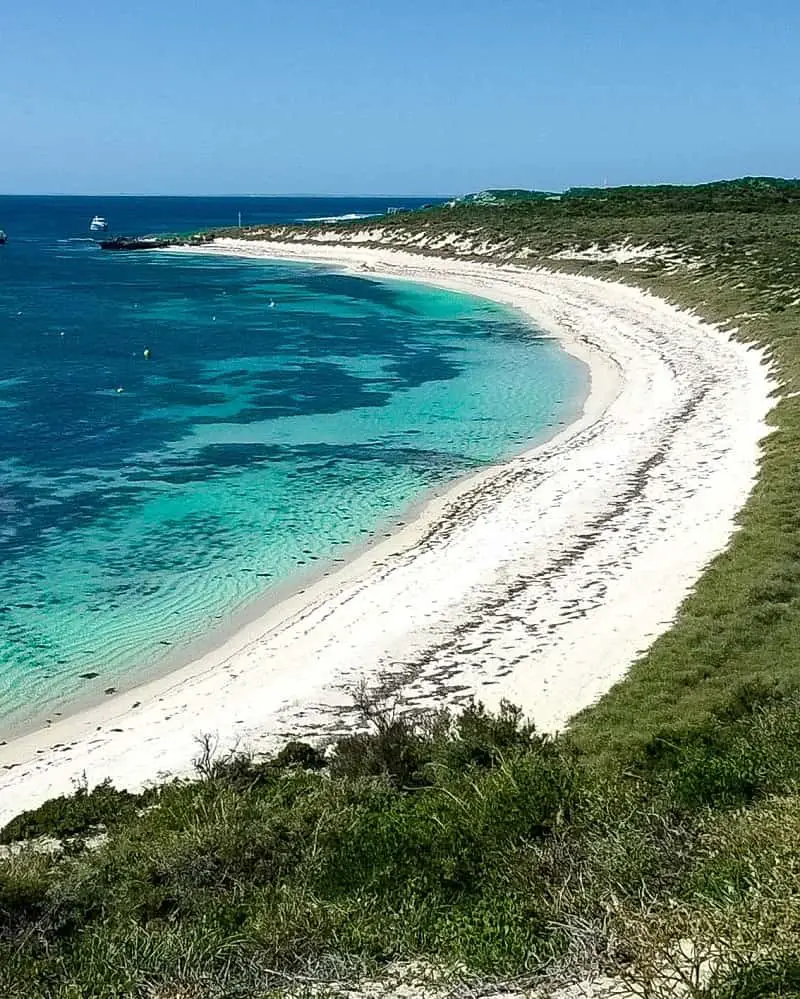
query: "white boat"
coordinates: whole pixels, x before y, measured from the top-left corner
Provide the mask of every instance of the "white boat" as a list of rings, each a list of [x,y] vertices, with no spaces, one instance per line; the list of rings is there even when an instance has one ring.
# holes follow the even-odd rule
[[[90,222],[89,230],[93,232],[102,231],[108,231],[108,223],[106,219],[98,215],[95,215]]]

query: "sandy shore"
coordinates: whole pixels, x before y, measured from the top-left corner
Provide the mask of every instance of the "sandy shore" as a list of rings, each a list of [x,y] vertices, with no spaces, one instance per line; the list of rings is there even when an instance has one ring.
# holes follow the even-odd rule
[[[424,281],[520,307],[591,367],[591,390],[581,418],[547,443],[458,484],[423,507],[417,518],[388,539],[276,606],[196,661],[164,677],[0,747],[0,822],[70,787],[85,774],[90,786],[109,776],[117,785],[134,788],[165,774],[188,772],[200,733],[216,733],[221,745],[271,749],[290,736],[307,737],[339,731],[350,722],[350,692],[359,681],[382,678],[415,704],[454,702],[472,694],[495,705],[503,696],[523,705],[543,730],[556,730],[623,676],[629,664],[667,626],[708,560],[725,547],[754,479],[771,383],[761,356],[686,313],[631,288],[586,278],[347,246],[220,241],[207,252],[323,261],[367,274]]]

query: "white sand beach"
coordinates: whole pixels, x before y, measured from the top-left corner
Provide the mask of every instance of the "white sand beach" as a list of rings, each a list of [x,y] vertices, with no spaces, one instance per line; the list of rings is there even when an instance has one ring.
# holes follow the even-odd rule
[[[0,822],[70,787],[85,775],[90,787],[109,776],[117,786],[136,788],[163,775],[189,773],[199,734],[215,733],[221,747],[275,748],[290,737],[314,737],[340,731],[352,721],[350,692],[361,681],[385,680],[414,705],[454,703],[472,695],[494,706],[504,697],[522,705],[541,730],[561,730],[575,712],[598,699],[669,624],[706,563],[726,546],[754,480],[772,384],[762,356],[693,316],[629,287],[582,277],[349,245],[220,241],[203,252],[321,261],[363,274],[428,282],[518,307],[591,367],[591,388],[582,417],[545,444],[463,481],[425,505],[406,527],[272,608],[199,659],[163,677],[0,747]]]

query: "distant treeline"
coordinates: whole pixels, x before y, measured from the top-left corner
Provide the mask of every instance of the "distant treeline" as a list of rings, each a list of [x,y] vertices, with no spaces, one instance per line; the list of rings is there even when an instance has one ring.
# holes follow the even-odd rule
[[[516,205],[528,212],[577,215],[657,214],[676,212],[728,212],[732,211],[755,212],[785,208],[796,208],[800,203],[800,180],[763,177],[747,177],[692,186],[672,185],[642,186],[625,186],[609,188],[575,187],[558,194],[543,191],[507,190],[491,190],[469,195],[456,202],[456,206]]]

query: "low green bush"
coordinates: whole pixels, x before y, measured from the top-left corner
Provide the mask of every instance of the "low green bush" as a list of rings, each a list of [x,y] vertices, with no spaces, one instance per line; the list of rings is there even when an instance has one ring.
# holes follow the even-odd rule
[[[155,791],[138,795],[114,788],[110,781],[106,780],[90,791],[81,786],[74,794],[61,796],[47,801],[38,808],[24,812],[17,816],[0,831],[0,845],[45,836],[61,839],[91,832],[102,826],[107,828],[128,820],[154,796]]]
[[[376,969],[389,961],[422,957],[458,964],[488,976],[528,975],[551,964],[584,975],[587,966],[613,968],[652,947],[640,926],[656,926],[663,937],[686,930],[675,914],[713,905],[714,927],[725,926],[725,907],[736,906],[736,927],[751,905],[784,948],[794,909],[767,908],[758,900],[800,897],[800,870],[790,866],[800,826],[800,808],[772,805],[776,793],[791,794],[800,773],[798,752],[789,752],[798,724],[797,697],[743,692],[709,731],[695,733],[638,767],[597,771],[562,739],[543,738],[509,705],[493,714],[474,704],[458,714],[403,715],[403,742],[416,752],[415,782],[399,780],[382,743],[349,762],[353,771],[306,769],[319,759],[294,746],[276,762],[231,757],[196,780],[166,784],[153,808],[131,808],[112,823],[102,846],[73,855],[41,855],[28,851],[0,864],[0,982],[7,995],[83,996],[172,994],[253,996],[298,974],[314,977],[322,967]],[[747,773],[758,783],[756,796],[719,776],[743,769],[747,739],[753,750]],[[86,816],[84,791],[74,796]]]
[[[35,856],[22,856],[0,863],[0,943],[17,939],[20,933],[40,924],[47,909],[48,875],[49,863],[47,857]]]
[[[674,733],[661,733],[646,745],[639,769],[667,788],[676,806],[692,810],[704,805],[723,808],[745,805],[763,795],[781,793],[796,787],[800,768],[800,693],[792,691],[782,695],[777,688],[750,685],[734,691],[728,705],[711,712],[706,721],[679,737]]]

